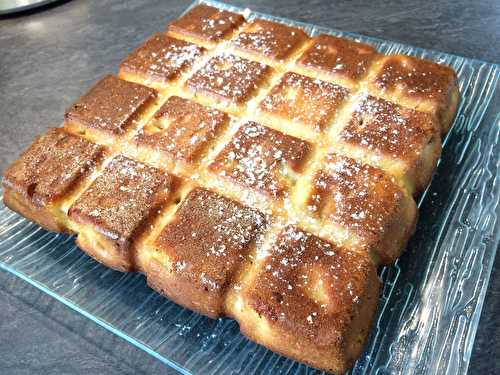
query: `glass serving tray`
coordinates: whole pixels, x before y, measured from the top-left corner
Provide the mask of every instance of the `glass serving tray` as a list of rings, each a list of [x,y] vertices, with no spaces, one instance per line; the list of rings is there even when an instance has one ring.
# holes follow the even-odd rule
[[[221,8],[244,13],[249,18],[260,17],[302,27],[313,36],[322,33],[348,36],[373,45],[382,53],[401,53],[429,59],[452,66],[458,74],[462,99],[454,125],[444,141],[443,153],[432,183],[419,199],[420,217],[416,233],[409,243],[406,253],[392,267],[379,270],[384,283],[377,316],[364,354],[352,370],[352,374],[466,374],[487,286],[500,236],[498,228],[500,131],[500,66],[456,56],[301,23],[257,13],[220,3],[204,1]],[[147,288],[143,275],[123,274],[105,268],[75,247],[74,238],[67,235],[49,233],[6,208],[0,202],[0,267],[18,276],[175,369],[185,374],[311,374],[320,372],[273,353],[243,337],[234,321],[227,319],[211,320],[182,308]]]

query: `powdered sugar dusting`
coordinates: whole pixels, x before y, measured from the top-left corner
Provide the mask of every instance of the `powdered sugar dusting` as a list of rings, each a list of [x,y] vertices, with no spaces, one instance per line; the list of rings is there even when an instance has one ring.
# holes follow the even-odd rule
[[[364,244],[368,245],[382,238],[387,227],[393,219],[398,206],[403,196],[403,192],[393,179],[381,170],[342,156],[331,154],[326,158],[324,165],[314,178],[312,193],[309,198],[309,206],[314,208],[311,213],[341,226],[355,231],[363,240]]]
[[[380,153],[393,158],[411,158],[420,154],[425,146],[435,134],[435,127],[432,117],[427,114],[408,109],[391,102],[370,96],[361,99],[360,104],[356,107],[349,123],[341,133],[341,138],[346,142],[358,145],[363,148]]]
[[[228,145],[222,151],[211,165],[211,169],[223,177],[232,179],[245,186],[265,193],[275,197],[285,195],[287,190],[286,169],[299,170],[309,153],[309,147],[308,143],[293,137],[265,127],[257,123],[249,122],[241,126],[241,127]]]
[[[289,72],[284,75],[279,83],[271,89],[269,93],[260,104],[260,110],[275,114],[291,121],[306,124],[318,132],[323,129],[336,112],[338,107],[343,101],[348,94],[348,90],[340,86],[300,75],[292,72]]]
[[[259,54],[279,60],[283,60],[304,41],[307,40],[307,36],[302,30],[285,25],[265,20],[260,19],[253,22],[232,41],[232,45],[238,49]]]
[[[240,103],[246,100],[253,95],[269,71],[269,68],[264,64],[244,59],[227,53],[223,53],[212,58],[186,82],[188,87],[193,92],[215,97],[230,102]]]

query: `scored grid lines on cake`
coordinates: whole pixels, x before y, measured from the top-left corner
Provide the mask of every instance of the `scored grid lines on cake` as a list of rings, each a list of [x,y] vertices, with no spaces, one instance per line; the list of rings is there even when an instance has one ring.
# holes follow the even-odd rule
[[[163,291],[173,299],[188,303],[187,299],[173,291],[171,287],[183,285],[187,288],[195,288],[192,292],[193,301],[199,300],[199,305],[193,307],[211,316],[218,316],[222,311],[225,293],[234,274],[239,268],[241,264],[252,259],[251,248],[259,239],[265,226],[265,219],[264,215],[237,202],[202,188],[195,188],[185,198],[173,218],[164,228],[152,246],[154,252],[150,261],[143,265],[150,284]],[[156,279],[157,267],[165,267],[154,260],[167,256],[171,275],[166,280]]]
[[[332,118],[341,104],[348,94],[348,90],[340,86],[319,80],[300,75],[292,72],[288,72],[283,76],[278,84],[274,86],[259,105],[260,110],[274,115],[289,121],[303,124],[318,132],[322,130]]]
[[[208,144],[213,141],[229,121],[229,116],[225,113],[176,96],[171,96],[154,115],[152,119],[134,138],[134,142],[140,146],[146,146],[165,154],[176,160],[192,163],[199,160]]]
[[[334,188],[351,192],[355,190],[354,183],[346,182],[351,180],[345,176],[341,177],[338,176],[343,173],[337,171],[333,173],[334,177],[332,179],[332,172],[330,167],[326,164],[324,165],[319,161],[332,150],[324,148],[325,142],[319,139],[314,138],[318,143],[318,147],[314,147],[311,153],[311,146],[310,144],[299,139],[286,134],[289,129],[285,126],[277,125],[273,124],[272,126],[280,129],[284,129],[284,134],[273,129],[266,128],[261,125],[250,122],[240,127],[236,134],[224,131],[221,134],[219,133],[213,137],[214,128],[209,127],[209,137],[201,136],[204,142],[216,147],[210,147],[209,157],[208,155],[198,168],[202,173],[202,178],[198,183],[202,185],[207,185],[219,192],[230,197],[234,200],[233,204],[239,204],[238,201],[243,201],[244,199],[239,195],[234,193],[235,190],[225,192],[221,187],[215,188],[212,185],[213,180],[220,178],[220,180],[229,179],[243,186],[243,189],[240,189],[241,192],[248,192],[250,189],[265,193],[273,197],[286,197],[292,185],[296,184],[298,178],[304,175],[311,176],[311,182],[313,177],[317,179],[314,181],[321,185],[315,186],[317,190],[315,195],[324,194],[321,198],[311,196],[310,207],[314,205],[318,206],[317,211],[311,213],[313,217],[315,213],[319,213],[320,216],[328,214],[330,220],[338,220],[340,223],[342,228],[348,227],[353,223],[349,223],[350,218],[356,223],[352,225],[355,229],[359,229],[359,233],[364,233],[368,232],[376,234],[377,224],[382,220],[377,216],[378,212],[372,214],[357,210],[363,208],[361,204],[354,203],[352,204],[344,202],[343,203],[350,207],[355,205],[356,211],[353,207],[353,212],[347,214],[347,209],[345,209],[346,214],[352,215],[349,217],[342,217],[341,213],[333,214],[330,212],[332,208],[329,202],[332,198],[331,193],[334,189]],[[428,111],[429,107],[425,103],[419,102],[415,105],[410,101],[406,101],[401,92],[396,95],[391,97],[387,96],[388,89],[381,89],[370,84],[374,82],[368,80],[364,75],[367,68],[365,67],[370,64],[362,60],[356,64],[356,68],[350,69],[345,69],[336,65],[331,69],[337,76],[328,78],[324,68],[323,73],[319,73],[313,69],[301,69],[297,63],[297,70],[291,66],[295,57],[287,62],[287,70],[293,70],[301,73],[307,76],[315,78],[320,78],[328,82],[333,83],[337,82],[350,88],[354,87],[350,94],[351,98],[347,103],[347,107],[354,104],[355,108],[352,117],[344,128],[340,130],[340,133],[338,138],[341,142],[335,146],[341,147],[337,151],[351,156],[352,150],[345,145],[352,145],[356,143],[353,139],[356,138],[357,133],[364,133],[361,138],[372,137],[374,138],[369,140],[372,142],[373,146],[363,144],[360,146],[358,145],[367,141],[360,139],[357,147],[363,150],[363,154],[355,154],[355,157],[362,160],[369,159],[371,163],[374,157],[386,156],[388,155],[399,161],[401,158],[396,150],[399,141],[400,142],[399,146],[403,148],[402,142],[406,142],[406,138],[412,138],[415,133],[426,133],[427,126],[427,122],[430,117],[421,117],[419,112],[406,110],[403,106],[410,107],[415,107],[419,110]],[[189,70],[196,73],[188,80],[188,84],[184,87],[173,87],[173,91],[167,94],[171,97],[169,98],[160,94],[159,100],[154,105],[150,105],[153,101],[147,103],[142,106],[139,103],[138,108],[133,109],[128,115],[128,119],[122,121],[110,119],[110,123],[114,122],[119,123],[123,123],[124,125],[118,125],[119,130],[118,133],[122,134],[128,132],[129,127],[133,130],[138,127],[139,124],[136,119],[143,111],[144,107],[150,108],[148,114],[153,114],[153,110],[155,110],[160,106],[162,101],[173,99],[172,94],[188,97],[196,102],[199,102],[205,105],[219,106],[219,101],[225,101],[240,104],[246,102],[246,109],[242,104],[237,110],[231,109],[232,112],[235,112],[240,115],[245,114],[248,118],[253,119],[255,115],[253,111],[260,101],[262,99],[266,97],[266,93],[267,87],[265,83],[274,82],[283,77],[279,77],[276,72],[267,67],[265,73],[258,77],[260,81],[249,83],[252,79],[243,80],[245,83],[243,89],[237,88],[230,92],[224,92],[224,88],[218,88],[220,92],[214,92],[214,88],[209,85],[205,88],[201,90],[197,89],[193,90],[193,88],[189,86],[190,80],[194,78],[198,72],[203,69],[202,62],[211,61],[221,54],[218,53],[222,51],[233,42],[228,39],[233,33],[236,35],[235,39],[239,38],[236,32],[238,28],[244,21],[243,17],[239,18],[229,19],[230,23],[229,27],[224,26],[226,22],[215,22],[215,19],[220,18],[223,13],[206,6],[203,5],[196,8],[191,13],[196,15],[197,11],[199,15],[190,20],[184,16],[184,24],[191,22],[198,17],[199,20],[203,19],[207,20],[198,22],[203,25],[201,29],[197,31],[197,27],[187,27],[182,31],[182,23],[174,22],[173,24],[181,25],[181,27],[177,29],[169,27],[168,31],[169,35],[183,40],[194,41],[208,47],[215,47],[216,42],[213,40],[221,41],[226,38],[227,40],[219,44],[215,50],[211,51],[202,58],[197,58],[195,64],[185,68],[182,67],[183,73]],[[383,110],[369,111],[364,108],[361,110],[359,109],[366,106],[367,98],[361,96],[359,90],[355,89],[360,87],[362,88],[361,93],[367,88],[374,97],[370,97],[370,99],[380,104],[381,99],[375,98],[380,94],[381,97],[392,100],[398,104],[386,102],[393,112],[395,112],[398,119],[395,120],[385,114],[380,115],[388,108]],[[333,361],[326,364],[317,362],[312,364],[325,369],[338,369],[335,371],[343,371],[348,364],[349,359],[344,358],[342,354],[333,354],[334,352],[330,351],[325,357],[331,357]],[[344,338],[346,330],[352,330],[351,321],[357,313],[355,310],[351,310],[352,315],[347,314],[348,318],[344,320],[340,318],[338,326],[328,326],[328,332],[332,332],[332,335],[336,335],[339,342]],[[264,56],[270,52],[268,51],[260,52],[260,54],[253,54],[254,58],[248,57],[248,61],[242,57],[247,57],[251,53],[244,53],[242,49],[236,47],[233,51],[236,59],[239,59],[249,64],[254,63],[263,66],[262,62],[269,61],[269,56]],[[175,129],[171,124],[167,125],[166,129],[162,129],[161,120],[155,124],[156,119],[147,124],[143,131],[139,131],[139,135],[141,134],[148,133],[148,135],[161,134],[159,133],[166,134],[169,138],[168,131]],[[176,153],[175,157],[179,157],[179,161],[182,158],[180,154],[185,155],[192,154],[193,156],[192,160],[196,160],[199,161],[199,157],[204,151],[199,151],[207,146],[200,146],[199,150],[197,147],[192,150],[184,144],[184,146],[180,146],[178,150],[173,150],[171,145],[169,146],[170,150]],[[403,118],[406,125],[410,124],[411,129],[405,137],[400,138],[403,140],[392,139],[393,133],[381,134],[390,130],[391,127],[401,129],[406,127],[400,122],[399,118]],[[211,311],[209,306],[205,311],[199,305],[198,308],[189,304],[193,303],[194,299],[189,299],[189,296],[185,296],[185,300],[177,300],[182,304],[208,315],[215,314],[213,309]],[[370,176],[377,180],[377,183],[373,182],[376,186],[373,188],[383,188],[385,194],[390,194],[390,186],[384,178],[377,179],[372,176],[379,176],[378,172],[372,175],[368,172]],[[410,156],[408,156],[409,159],[413,158],[413,160],[418,159],[422,152],[419,149],[418,137],[415,137],[416,141],[414,142],[416,146],[409,152]],[[270,212],[274,213],[274,219],[284,219],[285,221],[290,220],[289,212],[277,211],[273,208]],[[363,182],[357,182],[363,186],[358,189],[360,193],[364,193],[366,189],[366,195],[370,194],[368,187],[373,180],[368,179],[361,179]],[[309,324],[314,326],[321,318],[311,312],[305,317],[305,321]],[[250,131],[251,134],[242,134],[240,130],[248,126],[253,127],[257,126],[265,130],[261,133],[259,130],[258,132]],[[284,347],[283,345],[276,347],[280,350],[289,355],[303,360],[304,357],[292,352],[286,350],[288,344],[284,343]],[[312,298],[317,300],[321,296],[321,292],[313,288],[312,291],[305,288],[306,292],[306,296],[312,297]],[[297,143],[288,154],[289,157],[282,157],[283,151],[285,154],[289,151],[284,152],[283,149],[287,149],[287,141],[292,139]],[[171,225],[170,214],[161,217],[163,218],[155,224],[157,226]],[[310,44],[303,43],[297,47],[299,49],[290,48],[295,50],[286,56],[291,57],[295,51],[297,56],[306,46],[314,45],[314,42]],[[306,232],[305,237],[309,238],[311,236],[320,241],[326,244],[327,242],[316,237],[314,235],[318,235],[315,227],[307,227],[308,231],[312,228],[312,232],[308,235]],[[365,305],[363,298],[358,298],[363,293],[355,293],[354,299],[351,301],[356,305]],[[356,173],[367,170],[371,167],[363,166],[357,170],[358,167],[354,168],[344,168]],[[353,256],[359,257],[369,264],[370,260],[365,253],[359,252]],[[128,150],[124,149],[123,150],[124,144],[119,144],[113,150],[115,154],[121,151],[128,153]],[[236,316],[240,326],[244,327],[246,323],[246,316]],[[370,131],[367,130],[366,121],[368,124],[372,122],[375,128],[375,134],[370,135]],[[373,219],[376,224],[370,223],[363,223],[363,220],[371,216],[376,216],[378,217]],[[383,149],[377,142],[377,141],[388,143],[390,144],[388,150],[381,150]],[[188,132],[184,136],[180,135],[180,139],[176,141],[178,145],[182,144],[187,138]],[[442,98],[438,99],[430,96],[426,99],[436,99],[436,103],[442,105],[446,100]],[[135,81],[138,75],[134,76],[120,76],[120,77],[131,81]],[[419,120],[423,121],[426,125],[421,127],[426,129],[422,130],[412,122],[418,123]],[[349,82],[349,79],[356,81],[356,78],[353,78],[357,73],[358,79],[362,78],[358,85],[354,85],[353,82]],[[201,171],[206,165],[210,165],[208,170],[215,173],[209,173],[205,176],[203,171]],[[373,271],[373,266],[370,265],[372,271],[367,272],[363,275],[361,275],[361,279],[369,279],[368,274]],[[323,261],[317,262],[319,260],[315,258],[315,264],[319,270],[323,265]],[[185,183],[183,181],[182,185],[186,190],[190,190],[191,182]],[[160,165],[161,169],[171,172],[170,165]],[[284,322],[292,325],[287,328],[291,328],[294,332],[295,328],[291,327],[296,323],[292,316],[292,321]],[[378,73],[372,64],[371,72],[368,76],[373,78],[374,73]],[[357,94],[363,99],[358,103],[352,99],[353,95],[355,98]],[[300,241],[289,246],[292,250],[296,247],[301,246]],[[97,136],[97,143],[102,143],[103,137],[103,133]],[[305,233],[304,230],[297,228],[294,230],[290,230],[290,233],[295,232]],[[314,242],[307,242],[308,245],[313,249],[318,246]],[[143,80],[139,78],[139,82],[149,86],[150,84],[148,80]],[[368,298],[375,296],[377,292],[372,291],[367,293]],[[78,235],[80,236],[85,231],[87,231],[86,224],[79,228],[83,232]],[[333,294],[326,296],[335,302],[337,297]],[[140,123],[146,122],[148,116],[142,116]],[[348,309],[352,307],[346,299],[344,305]],[[251,337],[256,337],[250,334],[249,330],[245,327],[244,332]],[[342,122],[333,124],[337,130],[343,123]],[[393,121],[388,127],[382,122],[391,120]],[[181,205],[185,203],[187,205],[188,198],[183,198],[181,201]],[[242,68],[240,71],[241,75],[245,72],[248,74],[247,68]],[[254,134],[256,138],[256,143],[253,139],[247,141],[245,137],[251,138]],[[275,258],[268,258],[263,261],[269,262],[275,261]],[[158,170],[159,173],[169,177],[167,172]],[[239,20],[240,24],[236,25],[230,24],[235,20]],[[319,223],[324,222],[326,223],[326,219],[320,218],[321,219],[316,221]],[[91,136],[83,132],[81,132],[84,137],[91,138]],[[314,164],[309,159],[311,155],[312,154],[315,160]],[[320,337],[314,333],[311,337],[312,337],[316,340]],[[215,255],[215,253],[219,253],[214,247],[214,258],[221,258]],[[364,204],[370,205],[370,201],[368,198],[367,201],[361,202]],[[187,88],[194,93],[194,95],[183,90]],[[241,141],[246,142],[248,146],[242,147]],[[341,75],[350,76],[348,75],[353,74],[347,79],[342,78]],[[344,110],[346,114],[350,114],[349,107]],[[176,207],[170,204],[169,212],[175,208]],[[372,284],[376,284],[376,277],[371,280]],[[160,228],[155,228],[154,232],[158,234]],[[264,285],[261,289],[265,292],[267,285]],[[134,134],[129,134],[126,139],[130,139]],[[226,145],[225,141],[233,135],[233,136]],[[378,117],[378,121],[373,121],[372,117]],[[383,169],[390,169],[386,165],[382,165]],[[220,55],[225,57],[221,60],[227,60],[226,58],[227,54]],[[66,124],[73,120],[68,118],[66,120]],[[67,129],[76,133],[75,129],[68,128]],[[247,29],[245,27],[241,27],[244,33]],[[432,142],[432,137],[428,137],[427,140]],[[166,197],[163,197],[163,201],[170,200]],[[291,283],[292,289],[286,289],[288,290],[296,290]],[[213,14],[218,14],[215,18],[211,18]],[[90,126],[87,124],[83,124],[83,128]],[[413,126],[418,127],[417,131],[414,131]],[[219,306],[225,301],[219,300]],[[259,329],[258,325],[251,328],[254,329]],[[261,339],[256,340],[265,343],[266,341]],[[336,363],[334,362],[340,357],[340,362]],[[331,156],[324,158],[330,161]],[[313,346],[317,344],[317,341],[312,342]],[[309,139],[308,137],[299,136],[299,138],[304,138]],[[146,158],[146,162],[150,162],[150,158]],[[259,174],[258,178],[255,178],[255,173]],[[213,156],[215,156],[215,160],[211,163]],[[420,159],[420,161],[425,163],[425,159]],[[251,206],[254,207],[258,205],[252,203]],[[221,79],[215,78],[216,83]],[[258,181],[263,178],[264,183]],[[326,64],[332,61],[323,61]],[[377,161],[371,164],[378,165]],[[352,285],[346,288],[349,291]],[[366,317],[365,321],[369,320],[369,316]],[[359,340],[363,341],[362,334]],[[340,116],[339,117],[342,121],[345,119]],[[111,132],[112,134],[115,130],[111,128]],[[407,219],[406,217],[402,217],[403,221]],[[225,257],[224,251],[220,253]],[[230,13],[227,17],[233,17]],[[321,61],[315,61],[320,65]],[[330,182],[333,186],[327,186]],[[286,217],[278,217],[283,214]],[[158,238],[155,236],[150,238],[153,239]],[[374,259],[375,263],[378,263],[378,260]],[[253,269],[259,271],[259,267]],[[290,106],[289,108],[295,109],[295,107]],[[280,66],[278,70],[283,71]],[[102,130],[109,131],[108,129],[100,129]],[[286,198],[281,201],[285,201],[289,198]],[[370,307],[368,308],[368,316],[369,314]],[[301,340],[302,336],[296,339]],[[291,47],[287,45],[285,49]],[[368,116],[366,112],[371,112]],[[263,123],[267,125],[267,124],[263,119]],[[153,145],[156,141],[155,139],[152,143]],[[381,224],[378,228],[379,230],[382,226]],[[328,245],[336,247],[336,246],[332,244]],[[310,251],[314,254],[314,249]],[[84,196],[85,192],[80,197],[80,198]],[[176,300],[175,295],[172,299]],[[225,30],[219,30],[220,27]],[[251,76],[252,72],[251,70],[249,75]],[[184,100],[177,97],[178,100]],[[218,153],[221,147],[222,151]],[[199,176],[197,173],[193,176]],[[338,195],[336,193],[333,199]],[[217,199],[223,199],[221,196]],[[374,207],[368,206],[369,209]],[[344,249],[339,252],[343,253]],[[317,55],[315,59],[319,59]],[[238,123],[237,119],[234,123]],[[420,144],[424,144],[423,140]],[[196,241],[194,237],[192,241]],[[357,277],[352,275],[349,277]],[[162,290],[160,284],[159,289]],[[233,310],[230,314],[234,314]],[[94,127],[99,128],[99,125]],[[182,269],[182,264],[179,265]],[[261,60],[260,62],[254,60]],[[227,78],[223,76],[222,79]],[[193,134],[191,134],[190,141]],[[439,143],[439,137],[437,137],[438,141]],[[175,173],[179,172],[177,169]],[[206,177],[211,176],[210,179]],[[287,207],[285,211],[289,210]],[[397,248],[399,252],[401,249]],[[417,163],[413,166],[420,164]],[[351,295],[352,297],[352,293],[348,292]],[[343,295],[339,298],[342,299]],[[196,10],[197,8],[202,10]],[[154,97],[154,91],[152,91]],[[233,129],[231,126],[231,132]],[[197,129],[201,131],[203,129]],[[332,180],[336,180],[333,183]],[[353,214],[356,217],[352,217]],[[287,246],[283,246],[284,249]],[[316,294],[317,291],[320,294]],[[331,328],[335,328],[332,331]],[[362,291],[363,288],[359,289]],[[383,121],[379,119],[384,119]],[[429,165],[433,163],[428,163]],[[303,285],[298,285],[302,287]]]
[[[155,100],[156,96],[156,92],[148,87],[122,80],[110,75],[108,75],[94,85],[65,112],[65,123],[75,124],[85,129],[94,129],[115,135],[120,135],[125,133],[129,128],[133,126],[141,111]]]
[[[254,94],[270,72],[270,68],[264,64],[257,62],[248,60],[234,55],[224,53],[213,57],[199,70],[192,75],[186,82],[186,87],[196,95],[200,94],[210,98],[223,101],[228,104],[240,104],[246,101]]]
[[[287,195],[288,186],[295,173],[300,172],[311,151],[311,147],[309,143],[266,127],[254,122],[247,122],[241,126],[235,135],[219,154],[210,166],[210,170],[223,178],[227,178],[244,186],[273,197],[282,197]]]
[[[180,74],[192,66],[196,60],[205,52],[204,48],[188,42],[170,37],[160,33],[151,36],[151,37],[138,48],[129,55],[120,65],[120,74],[126,78],[127,74],[136,74],[148,81],[164,84],[179,78]]]
[[[190,37],[195,39],[200,42],[207,42],[211,44],[216,43],[229,36],[241,25],[245,22],[245,18],[239,14],[219,9],[201,4],[188,11],[185,15],[169,24],[167,30],[179,37]]]
[[[341,141],[361,147],[381,155],[385,155],[396,159],[411,160],[417,158],[422,152],[425,146],[436,136],[435,125],[430,115],[405,108],[394,103],[368,95],[361,97],[359,103],[355,107],[349,122],[340,134]]]
[[[303,30],[274,22],[258,19],[247,25],[243,29],[236,37],[231,40],[231,45],[236,49],[248,53],[257,57],[267,57],[272,59],[276,62],[282,62],[287,58],[305,42],[310,38],[307,35]]]
[[[408,56],[396,55],[398,56],[385,56],[378,61],[370,76],[368,88],[373,95],[396,101],[402,105],[435,115],[439,121],[438,125],[442,134],[446,133],[452,124],[453,116],[453,110],[458,105],[459,95],[455,72],[451,68],[428,61]]]
[[[363,76],[368,70],[371,63],[377,55],[376,50],[369,45],[325,34],[321,34],[313,40],[311,44],[296,62],[297,66],[315,74],[323,74],[331,79],[340,78],[355,82]]]

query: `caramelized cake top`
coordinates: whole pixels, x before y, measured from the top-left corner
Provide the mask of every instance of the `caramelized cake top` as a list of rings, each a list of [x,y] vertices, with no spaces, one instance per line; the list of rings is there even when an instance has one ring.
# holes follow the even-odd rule
[[[119,155],[108,164],[102,174],[98,176],[72,206],[69,211],[69,217],[77,223],[92,225],[97,231],[115,241],[122,247],[127,247],[131,240],[165,202],[169,198],[173,183],[172,177],[159,170],[123,156]]]
[[[416,205],[411,195],[428,183],[439,154],[440,126],[455,110],[458,93],[454,73],[447,67],[409,57],[380,55],[368,45],[324,34],[312,39],[301,29],[257,18],[248,23],[242,15],[199,4],[136,49],[121,63],[119,78],[108,75],[94,85],[65,112],[65,130],[52,130],[38,139],[5,174],[6,200],[13,208],[50,228],[78,231],[79,245],[93,256],[118,269],[144,272],[150,286],[185,306],[215,318],[226,313],[237,319],[246,335],[284,354],[321,368],[341,372],[361,351],[378,297],[377,265],[390,264],[401,254],[416,222]],[[34,208],[30,201],[42,205],[67,196],[46,209]],[[109,145],[104,158],[104,149],[82,138]],[[65,210],[55,211],[60,201]],[[77,194],[68,194],[78,184]],[[54,211],[56,220],[46,220]],[[68,221],[63,217],[69,204]]]
[[[175,96],[171,96],[154,115],[152,120],[135,136],[135,143],[146,145],[167,154],[174,159],[181,160],[191,163],[198,160],[208,144],[216,138],[220,131],[229,121],[229,117],[226,113],[204,106],[192,101]]]
[[[246,26],[243,31],[236,36],[230,43],[237,49],[249,53],[258,57],[266,57],[271,58],[276,61],[280,61],[285,59],[302,44],[309,39],[303,30],[278,23],[261,19],[257,19]]]
[[[321,131],[333,117],[337,110],[348,94],[348,90],[340,86],[304,76],[292,72],[288,72],[283,76],[278,84],[274,86],[259,105],[260,110],[277,116],[292,122],[297,122],[305,125],[316,131]]]
[[[210,169],[224,178],[228,178],[243,186],[273,197],[281,197],[285,195],[290,184],[289,180],[293,172],[299,172],[310,153],[310,146],[307,142],[266,127],[254,122],[247,122],[241,126],[231,140],[217,156],[214,162],[210,165]]]
[[[301,56],[297,62],[297,65],[311,71],[320,72],[333,78],[338,77],[342,77],[354,80],[361,78],[367,71],[370,65],[377,53],[375,49],[369,45],[324,34],[320,34]]]
[[[182,72],[193,65],[194,61],[204,53],[205,49],[194,44],[173,38],[157,32],[127,57],[120,65],[120,72],[126,72],[134,74],[138,74],[149,80],[164,83],[171,81],[178,78]]]
[[[84,139],[67,133],[63,129],[53,129],[38,138],[4,173],[3,184],[8,187],[28,198],[36,205],[45,205],[65,196],[79,182],[92,172],[102,157],[104,151],[102,147],[91,143]]]
[[[222,10],[202,4],[200,4],[190,10],[183,16],[168,25],[168,31],[183,36],[188,36],[196,39],[200,41],[211,42],[217,42],[227,37],[238,27],[246,21],[243,16],[239,14]]]
[[[346,228],[353,230],[365,240],[368,244],[380,238],[391,222],[404,197],[404,193],[395,180],[380,169],[361,163],[353,159],[335,154],[328,154],[320,170],[316,172],[307,206],[312,215],[317,215],[326,221],[330,221]]]
[[[155,249],[167,255],[173,267],[172,271],[194,283],[196,287],[217,294],[222,293],[224,289],[231,280],[232,275],[242,261],[247,259],[250,247],[257,239],[265,224],[264,215],[237,202],[205,189],[201,188],[194,188],[186,197],[178,209],[173,219],[162,231],[154,243]]]
[[[187,86],[192,92],[224,101],[227,103],[233,103],[240,104],[248,100],[255,92],[270,72],[270,68],[266,65],[258,62],[248,60],[234,55],[223,53],[212,58],[187,81]]]
[[[431,61],[419,59],[413,57],[397,55],[398,56],[386,56],[381,60],[379,69],[372,79],[375,87],[383,92],[388,91],[392,92],[397,91],[406,96],[417,99],[443,101],[455,83],[456,76],[453,70],[446,66],[435,63]]]
[[[388,157],[405,160],[412,160],[419,156],[428,142],[434,137],[440,137],[436,130],[436,125],[431,115],[403,107],[391,102],[371,96],[367,96],[357,105],[348,124],[340,133],[341,141],[370,150]]]
[[[282,230],[276,241],[268,251],[268,255],[261,264],[253,284],[244,290],[246,300],[255,311],[269,322],[271,326],[279,326],[289,332],[299,332],[322,346],[333,345],[337,346],[344,336],[344,331],[355,312],[356,305],[362,303],[366,282],[375,278],[376,270],[369,258],[362,254],[351,252],[293,226],[288,226]]]
[[[123,134],[133,123],[143,108],[152,103],[156,97],[156,93],[154,90],[144,86],[119,79],[114,76],[108,75],[98,82],[92,87],[66,111],[65,116],[66,122],[75,122],[86,128],[92,128],[116,135]]]

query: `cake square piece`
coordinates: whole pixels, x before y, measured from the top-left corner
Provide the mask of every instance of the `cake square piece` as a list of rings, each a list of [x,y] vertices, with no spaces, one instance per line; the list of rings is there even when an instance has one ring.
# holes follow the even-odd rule
[[[5,171],[2,183],[4,187],[4,201],[7,206],[34,221],[49,230],[58,232],[66,229],[66,213],[62,211],[64,203],[84,180],[90,175],[102,158],[104,149],[81,138],[70,134],[61,129],[52,128],[43,135],[38,137],[32,145]]]
[[[156,84],[162,87],[171,82],[179,78],[181,74],[191,67],[197,58],[198,58],[204,53],[205,49],[194,44],[184,41],[172,38],[161,33],[157,33],[151,37],[127,57],[120,65],[120,77],[149,85]]]
[[[268,251],[268,256],[256,263],[241,286],[241,293],[235,297],[232,305],[232,313],[240,325],[241,331],[251,339],[291,358],[297,358],[318,368],[340,374],[345,372],[361,353],[377,306],[380,283],[375,268],[367,256],[338,247],[311,234],[293,226],[287,226],[279,235],[276,241]]]
[[[347,82],[353,85],[367,72],[370,65],[377,53],[375,49],[369,45],[342,38],[338,38],[330,35],[322,34],[313,40],[313,42],[301,56],[296,63],[297,66],[305,71],[325,77],[342,83]]]
[[[254,122],[247,122],[241,126],[231,140],[219,154],[210,166],[210,170],[221,176],[229,179],[244,187],[249,188],[274,198],[286,196],[288,188],[295,179],[294,173],[299,172],[309,155],[311,146],[307,142],[266,127]]]
[[[447,132],[452,123],[459,99],[459,95],[455,71],[448,67],[430,61],[407,56],[397,55],[395,56],[386,56],[378,61],[370,78],[371,88],[374,95],[383,97],[401,102],[420,111],[431,112],[437,116],[440,129],[443,134]]]
[[[223,313],[226,290],[231,287],[233,276],[242,265],[253,257],[250,253],[265,223],[264,215],[237,202],[205,189],[197,188],[190,192],[181,204],[174,216],[142,257],[140,263],[147,277],[148,284],[174,301],[188,308],[213,318],[219,317]]]
[[[224,102],[226,104],[241,104],[251,98],[265,80],[270,71],[270,67],[258,62],[252,61],[229,54],[223,54],[215,56],[211,59],[186,82],[187,86],[189,90],[198,95]]]
[[[239,26],[245,22],[245,18],[239,14],[215,8],[204,4],[200,4],[191,9],[183,16],[168,25],[168,32],[178,37],[188,39],[207,44],[211,46],[230,36]]]
[[[270,21],[259,19],[247,25],[231,42],[236,49],[254,56],[258,58],[267,58],[277,62],[282,62],[287,58],[305,42],[309,39],[306,33],[301,29]]]
[[[213,141],[229,121],[229,116],[225,113],[176,96],[171,96],[155,114],[150,122],[136,136],[134,140],[136,144],[149,150],[153,150],[165,155],[169,159],[189,164],[199,161],[208,144]]]
[[[174,180],[167,173],[120,155],[114,158],[105,169],[102,174],[97,177],[70,208],[69,215],[72,224],[78,233],[77,244],[93,257],[109,267],[123,271],[129,271],[134,270],[133,250],[134,244],[141,234],[170,196]]]
[[[108,135],[117,136],[123,135],[128,129],[134,126],[135,121],[139,119],[142,110],[154,101],[156,97],[156,92],[152,89],[142,85],[122,80],[114,76],[108,75],[98,82],[92,87],[65,112],[65,126],[69,129],[76,132],[85,133],[95,131]]]
[[[304,76],[291,72],[287,72],[282,78],[279,83],[274,86],[260,104],[258,109],[277,118],[273,122],[278,124],[287,121],[301,125],[305,125],[307,131],[312,130],[319,132],[324,129],[336,113],[339,107],[348,94],[348,90],[340,86]]]
[[[388,170],[399,179],[412,192],[420,192],[427,186],[441,151],[440,134],[433,117],[429,114],[406,108],[385,100],[371,96],[365,96],[354,111],[347,125],[340,133],[340,141],[355,148],[349,150],[353,155]]]
[[[329,154],[321,165],[321,169],[315,173],[311,189],[307,199],[306,206],[310,214],[319,218],[326,223],[331,223],[347,231],[351,246],[366,249],[384,264],[392,264],[401,253],[414,229],[417,217],[417,209],[414,199],[398,185],[394,178],[390,176],[380,169],[364,164],[350,158],[334,154]]]

